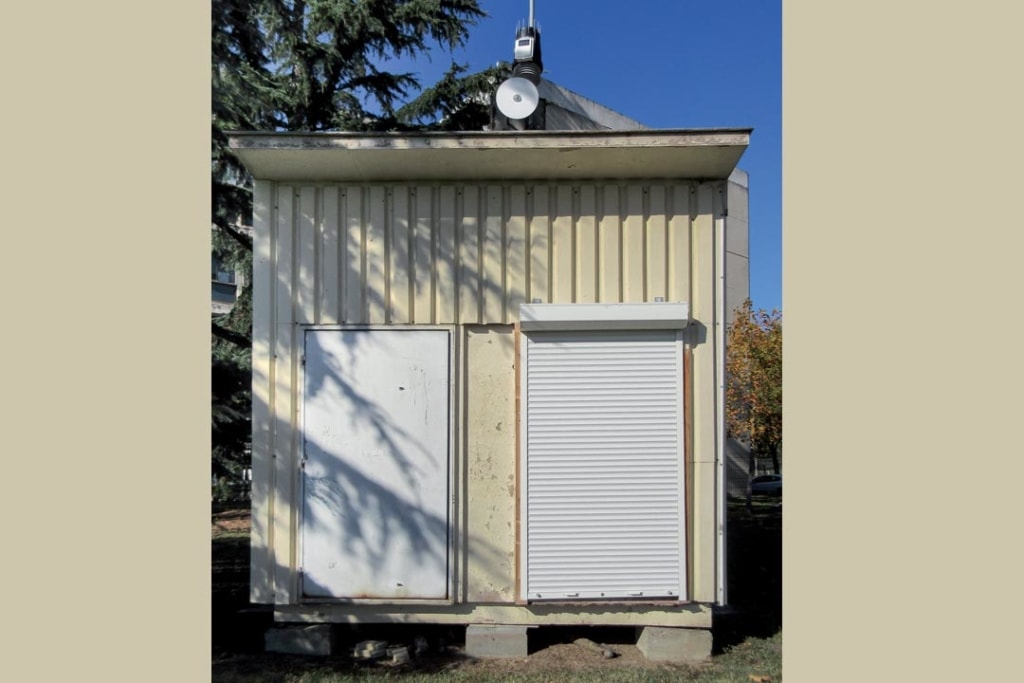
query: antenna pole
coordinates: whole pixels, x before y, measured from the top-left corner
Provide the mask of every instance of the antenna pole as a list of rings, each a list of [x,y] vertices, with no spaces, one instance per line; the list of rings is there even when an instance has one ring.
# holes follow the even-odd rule
[[[530,0],[529,7],[529,27],[534,29],[535,25],[534,16],[535,16],[534,7],[534,0]]]

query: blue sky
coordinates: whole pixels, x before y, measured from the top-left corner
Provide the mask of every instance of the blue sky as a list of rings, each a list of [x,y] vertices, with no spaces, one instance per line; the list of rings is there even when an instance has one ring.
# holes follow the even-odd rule
[[[545,78],[650,126],[658,128],[753,127],[751,143],[738,165],[750,175],[750,286],[755,308],[781,308],[781,0],[632,0],[623,3],[606,0],[535,0],[536,19],[541,31]],[[490,15],[473,27],[468,45],[452,54],[455,61],[468,64],[472,73],[502,60],[511,61],[516,24],[529,16],[529,0],[480,0],[481,7]],[[431,62],[418,61],[412,66],[426,86],[432,84],[450,63],[445,53],[435,52]]]

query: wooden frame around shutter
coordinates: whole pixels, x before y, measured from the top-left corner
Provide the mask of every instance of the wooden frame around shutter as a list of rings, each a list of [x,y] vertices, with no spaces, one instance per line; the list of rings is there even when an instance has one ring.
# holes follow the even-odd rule
[[[525,605],[529,603],[521,592],[521,568],[522,548],[521,541],[522,537],[521,524],[521,490],[520,471],[522,446],[521,431],[522,418],[521,403],[521,365],[520,360],[521,346],[521,332],[520,323],[516,322],[514,326],[514,367],[515,389],[515,481],[514,486],[515,508],[515,542],[514,563],[515,605]]]

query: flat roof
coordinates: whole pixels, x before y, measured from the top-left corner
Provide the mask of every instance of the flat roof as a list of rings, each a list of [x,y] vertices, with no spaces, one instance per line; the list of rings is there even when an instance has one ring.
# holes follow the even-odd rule
[[[612,179],[725,179],[731,174],[748,145],[752,129],[654,129],[607,131],[492,131],[449,133],[338,133],[231,132],[228,136],[229,146],[256,179],[289,182],[491,180],[545,180],[601,178]]]

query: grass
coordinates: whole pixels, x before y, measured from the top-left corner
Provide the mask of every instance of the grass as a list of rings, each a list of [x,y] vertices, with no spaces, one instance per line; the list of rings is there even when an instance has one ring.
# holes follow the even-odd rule
[[[434,640],[451,645],[432,648],[434,653],[404,666],[386,663],[362,664],[343,656],[323,657],[288,656],[263,652],[263,633],[273,625],[269,612],[248,605],[249,536],[246,531],[220,530],[213,537],[213,605],[212,680],[216,683],[332,683],[398,681],[405,683],[453,683],[462,681],[624,683],[638,682],[747,683],[758,681],[777,683],[782,680],[781,669],[781,506],[775,501],[756,501],[749,514],[743,501],[730,501],[728,535],[729,609],[715,614],[713,658],[700,666],[656,665],[638,657],[607,660],[582,657],[569,636],[560,644],[556,636],[525,660],[473,660],[460,655],[461,629],[441,629],[442,636]]]

